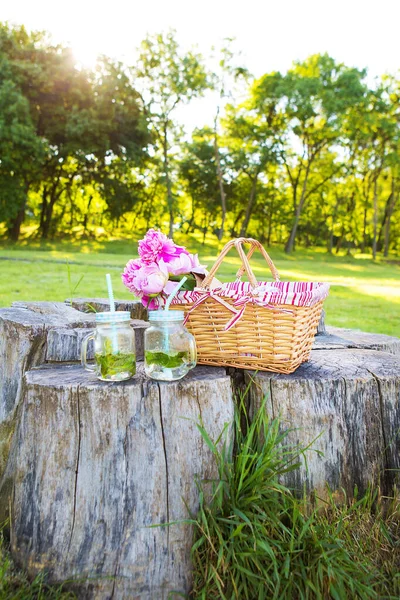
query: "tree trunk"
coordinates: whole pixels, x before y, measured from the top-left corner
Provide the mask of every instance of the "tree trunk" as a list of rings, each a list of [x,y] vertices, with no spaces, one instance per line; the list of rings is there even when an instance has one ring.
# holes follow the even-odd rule
[[[45,214],[47,209],[48,197],[48,191],[46,187],[44,187],[42,193],[42,201],[41,208],[40,221],[39,228],[42,233],[43,231],[45,219]]]
[[[0,488],[3,473],[22,398],[23,390],[22,382],[25,372],[46,360],[47,344],[49,332],[56,328],[66,330],[72,328],[78,328],[82,331],[89,331],[85,328],[94,326],[94,315],[90,316],[79,312],[61,303],[16,303],[16,307],[0,309],[0,462]],[[7,512],[9,504],[0,500],[0,522],[4,522],[8,517]]]
[[[163,134],[163,150],[164,172],[166,181],[167,191],[167,204],[169,216],[169,236],[172,240],[173,236],[174,217],[173,204],[173,200],[171,184],[169,167],[168,146],[168,137],[167,122],[165,122]]]
[[[8,229],[8,233],[9,237],[12,241],[17,242],[19,238],[22,224],[24,220],[25,216],[25,212],[26,204],[24,203],[20,208],[16,216],[9,226]]]
[[[392,175],[392,186],[390,201],[388,207],[385,225],[384,236],[384,256],[387,257],[389,253],[390,235],[390,231],[391,219],[396,201],[395,188],[395,179]]]
[[[338,239],[336,246],[336,254],[338,254],[341,248],[344,238],[343,230],[342,228],[342,232],[339,238]]]
[[[391,203],[392,197],[392,192],[391,192],[385,204],[385,207],[383,216],[379,230],[378,236],[377,239],[377,250],[378,252],[382,250],[384,243],[383,239],[384,237],[388,215],[389,209]]]
[[[217,114],[214,123],[214,150],[216,165],[218,182],[219,186],[221,203],[222,215],[221,220],[221,224],[218,235],[218,240],[221,240],[224,234],[224,228],[226,216],[226,196],[224,188],[223,176],[221,168],[220,160],[220,156],[218,144],[217,127],[217,121],[219,113],[219,107],[218,105]]]
[[[373,260],[377,259],[376,258],[377,250],[377,234],[378,212],[377,189],[378,174],[374,177],[373,198],[373,212],[374,210],[373,217],[373,249],[372,247]]]
[[[87,208],[86,212],[84,216],[83,225],[85,233],[87,231],[87,227],[88,219],[90,212],[90,206],[93,199],[93,195],[90,195],[87,206]]]
[[[44,215],[44,217],[42,229],[42,236],[41,234],[42,239],[47,240],[49,236],[50,226],[53,212],[54,202],[49,202],[47,205]]]
[[[240,210],[236,217],[231,229],[231,236],[233,237],[237,237],[236,228],[239,222],[243,215],[244,210]]]
[[[331,228],[329,237],[328,246],[328,253],[331,254],[332,254],[333,250],[333,236],[334,238],[333,232],[333,228]]]
[[[245,237],[247,233],[247,229],[249,224],[256,196],[256,192],[259,172],[260,172],[260,167],[258,167],[255,173],[253,178],[249,197],[247,205],[244,220],[240,232],[240,237]]]
[[[191,210],[191,216],[189,221],[187,224],[186,234],[190,233],[192,231],[193,233],[194,229],[193,226],[195,218],[195,206],[193,198],[192,197]]]
[[[340,204],[340,200],[341,200],[339,196],[336,196],[336,201],[334,210],[332,216],[332,225],[330,230],[328,246],[328,253],[332,254],[333,248],[333,239],[334,235],[333,233],[334,229],[334,225],[336,220],[337,215]]]
[[[269,248],[271,244],[272,228],[272,221],[274,206],[274,199],[272,195],[271,197],[270,206],[269,210],[268,219],[268,226],[267,241],[267,245]]]
[[[50,195],[48,190],[45,187],[42,194],[42,207],[40,221],[40,225],[41,235],[42,239],[48,239],[53,212],[54,207],[55,203],[61,194],[61,189],[57,194],[57,188],[60,177],[59,175],[57,179],[53,184]]]
[[[304,206],[308,179],[309,174],[312,160],[309,158],[307,165],[304,179],[302,189],[301,196],[295,210],[295,214],[289,238],[285,246],[285,253],[290,253],[293,251],[295,242],[296,235],[299,223],[302,210]]]
[[[285,246],[285,253],[291,253],[293,250],[294,245],[297,231],[301,213],[301,207],[300,202],[297,206],[296,211],[289,238]]]
[[[109,299],[103,298],[73,298],[65,301],[66,304],[71,306],[78,311],[84,313],[105,312],[110,310],[110,306]],[[136,300],[128,301],[130,300],[121,300],[115,299],[115,311],[129,311],[133,320],[148,320],[148,312],[141,302]]]
[[[367,218],[367,208],[364,208],[363,223],[363,234],[362,239],[361,252],[364,253],[365,253],[366,245],[366,238]]]

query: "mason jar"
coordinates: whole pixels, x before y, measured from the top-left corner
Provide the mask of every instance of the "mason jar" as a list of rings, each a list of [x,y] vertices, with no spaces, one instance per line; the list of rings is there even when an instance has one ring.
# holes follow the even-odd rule
[[[153,379],[165,381],[172,381],[182,379],[196,364],[197,357],[195,339],[183,325],[184,317],[184,312],[176,310],[158,310],[149,312],[150,327],[145,330],[144,346],[145,352],[145,372],[147,376]]]
[[[126,380],[135,375],[136,369],[136,359],[135,336],[134,330],[130,325],[130,312],[118,311],[116,312],[102,312],[96,313],[95,317],[96,329],[83,339],[81,351],[81,360],[82,364],[87,371],[94,372],[100,380],[107,381],[121,381]],[[94,340],[94,364],[87,364],[87,351],[89,340]]]

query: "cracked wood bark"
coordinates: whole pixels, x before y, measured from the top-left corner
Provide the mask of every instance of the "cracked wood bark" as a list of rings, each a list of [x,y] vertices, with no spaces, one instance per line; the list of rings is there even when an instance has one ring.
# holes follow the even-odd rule
[[[39,315],[42,315],[44,319],[52,319],[56,321],[58,318],[58,324],[71,327],[83,327],[87,324],[93,324],[94,320],[94,315],[86,314],[75,309],[61,302],[53,302],[35,301],[29,302],[19,301],[12,303],[12,308],[17,309],[24,309]]]
[[[340,339],[338,347],[358,348],[376,350],[393,354],[400,355],[400,340],[399,338],[383,334],[377,334],[369,333],[357,330],[327,326],[327,336],[335,336]],[[323,344],[324,338],[322,337],[316,337],[316,344]],[[327,340],[329,344],[326,348],[328,349],[331,345],[332,338]]]
[[[22,379],[25,372],[34,366],[43,363],[46,359],[47,332],[56,327],[86,327],[93,319],[60,303],[15,303],[16,307],[0,309],[0,458],[0,480],[5,468],[11,440],[15,426],[16,414],[21,395]],[[4,514],[0,506],[0,521]]]
[[[226,423],[233,420],[233,403],[230,379],[221,368],[197,367],[183,381],[167,384],[145,380],[141,374],[124,384],[108,384],[97,380],[77,366],[48,366],[26,373],[24,400],[11,456],[18,466],[14,471],[11,529],[12,551],[15,559],[33,574],[44,568],[53,580],[93,578],[79,588],[80,597],[150,600],[155,598],[166,600],[170,591],[189,593],[191,582],[190,546],[192,533],[188,525],[150,528],[153,525],[188,518],[185,502],[194,513],[199,505],[195,477],[209,478],[217,475],[210,452],[195,425],[201,417],[208,432],[216,439]]]
[[[11,308],[0,309],[0,458],[0,478],[4,469],[8,452],[10,437],[14,427],[15,415],[20,399],[23,374],[32,367],[42,363],[46,361],[47,335],[54,328],[80,327],[85,328],[93,324],[93,316],[85,315],[61,303],[32,302],[34,303],[18,302]]]
[[[363,492],[370,481],[380,481],[387,492],[395,480],[395,468],[399,469],[400,441],[400,358],[387,353],[358,349],[341,349],[337,350],[312,350],[310,361],[304,364],[293,374],[283,375],[265,373],[251,374],[247,372],[247,379],[253,378],[250,388],[250,403],[252,412],[259,405],[264,396],[268,397],[266,410],[273,417],[281,417],[284,426],[288,431],[287,443],[307,447],[314,439],[313,450],[308,451],[300,469],[286,475],[284,479],[286,484],[298,490],[315,490],[317,496],[324,497],[326,493],[325,482],[335,491],[344,490],[350,498],[353,494],[355,484]]]
[[[82,338],[90,332],[94,325],[94,314],[85,314],[63,303],[55,302],[14,302],[11,308],[0,309],[0,479],[5,468],[11,439],[15,426],[15,415],[20,400],[22,379],[25,372],[30,368],[48,361],[64,362],[80,360],[80,350]],[[136,341],[137,360],[143,359],[144,331],[148,324],[140,320],[135,320],[130,323],[135,329]],[[137,308],[138,302],[118,304],[119,310],[130,310],[132,314],[146,314],[145,310],[140,304],[141,310]],[[0,509],[0,521],[3,514]]]

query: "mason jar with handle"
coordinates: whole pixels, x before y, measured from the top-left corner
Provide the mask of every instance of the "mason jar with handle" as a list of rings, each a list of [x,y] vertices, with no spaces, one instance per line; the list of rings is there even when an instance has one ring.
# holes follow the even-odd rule
[[[146,328],[144,341],[145,357],[145,372],[147,376],[155,380],[172,381],[182,379],[196,364],[197,356],[195,339],[183,325],[184,317],[184,312],[175,310],[158,310],[149,312],[150,327]]]
[[[96,313],[95,319],[96,325],[96,330],[84,338],[81,349],[81,361],[84,368],[88,371],[95,373],[100,380],[107,381],[121,381],[126,380],[134,376],[136,372],[136,359],[135,336],[134,330],[130,325],[130,313],[126,311],[119,311],[115,312],[104,312]],[[94,364],[88,364],[87,359],[87,351],[89,340],[94,340]]]

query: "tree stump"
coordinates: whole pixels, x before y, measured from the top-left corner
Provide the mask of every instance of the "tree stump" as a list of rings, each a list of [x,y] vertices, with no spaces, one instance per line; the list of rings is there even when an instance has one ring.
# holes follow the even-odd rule
[[[103,298],[77,298],[72,300],[68,299],[64,302],[77,310],[86,313],[109,311],[110,307],[109,299]],[[115,300],[115,309],[118,311],[131,311],[131,318],[135,320],[147,320],[147,310],[140,301],[134,300],[130,301],[120,300]]]
[[[94,327],[94,322],[91,329],[73,328],[56,328],[49,330],[47,335],[46,354],[45,358],[47,362],[69,362],[80,361],[80,355],[83,338],[91,332]],[[150,325],[146,322],[141,320],[131,320],[130,323],[135,332],[136,359],[141,362],[144,358],[144,331]],[[94,357],[93,344],[90,342],[88,346],[87,358],[91,359]]]
[[[247,372],[246,377],[250,384],[250,402],[252,412],[259,406],[263,398],[268,397],[266,409],[271,417],[281,417],[283,427],[288,429],[287,444],[307,447],[314,441],[312,448],[303,458],[301,468],[288,474],[283,478],[287,485],[297,490],[314,490],[320,498],[326,495],[326,482],[333,491],[344,491],[348,497],[352,497],[356,485],[361,492],[373,481],[380,483],[385,491],[389,491],[397,479],[395,470],[400,468],[400,357],[372,350],[335,348],[330,350],[313,350],[309,361],[290,375]]]
[[[0,310],[0,523],[11,505],[12,549],[15,559],[32,574],[46,568],[52,580],[76,579],[80,597],[150,600],[166,598],[169,592],[189,592],[191,579],[190,553],[191,531],[187,525],[150,527],[188,517],[186,506],[195,513],[198,501],[195,478],[211,478],[217,476],[212,458],[195,425],[201,417],[210,436],[217,437],[227,422],[233,422],[233,394],[243,386],[243,372],[209,367],[198,367],[180,382],[168,384],[146,380],[140,368],[136,377],[125,383],[101,383],[76,365],[67,365],[64,361],[79,361],[81,339],[94,327],[94,317],[62,303],[16,303],[12,308]],[[244,377],[250,384],[248,401],[252,412],[266,395],[268,414],[282,417],[282,427],[289,429],[287,443],[305,446],[316,440],[299,470],[287,475],[284,482],[300,493],[303,489],[324,497],[327,482],[334,492],[352,495],[356,484],[362,493],[370,481],[378,481],[385,492],[399,482],[400,456],[400,339],[388,336],[327,327],[324,333],[316,337],[310,360],[291,375],[245,372]],[[143,336],[147,323],[137,318],[145,315],[136,302],[117,305],[120,310],[130,310],[136,332],[138,357],[143,353]],[[75,304],[84,312],[94,302],[96,310],[107,310],[107,300],[83,299]]]
[[[318,334],[315,339],[313,349],[328,349],[353,348],[377,350],[382,352],[386,352],[400,356],[400,339],[396,337],[390,336],[383,334],[375,334],[349,329],[328,326],[324,334]]]
[[[198,494],[195,478],[212,478],[218,475],[211,453],[195,425],[202,420],[211,437],[216,438],[233,418],[233,403],[230,379],[222,368],[197,367],[182,381],[167,384],[146,380],[140,371],[132,380],[118,384],[101,382],[77,366],[46,366],[32,370],[25,375],[24,396],[8,467],[13,479],[13,502],[11,524],[12,553],[15,559],[33,575],[44,568],[53,581],[90,579],[78,587],[80,597],[131,599],[166,599],[171,592],[189,593],[191,583],[190,553],[193,536],[189,525],[152,526],[189,518],[188,511],[197,512]]]
[[[34,366],[53,361],[62,362],[80,360],[80,351],[82,339],[94,328],[94,314],[85,314],[63,303],[51,302],[15,302],[11,308],[0,309],[0,479],[5,468],[11,439],[15,426],[16,412],[21,399],[22,381],[25,372]],[[144,331],[148,324],[137,319],[130,322],[135,331],[137,360],[143,359]],[[126,309],[139,314],[138,302]],[[0,505],[0,523],[4,513]],[[89,351],[88,357],[92,358]]]

